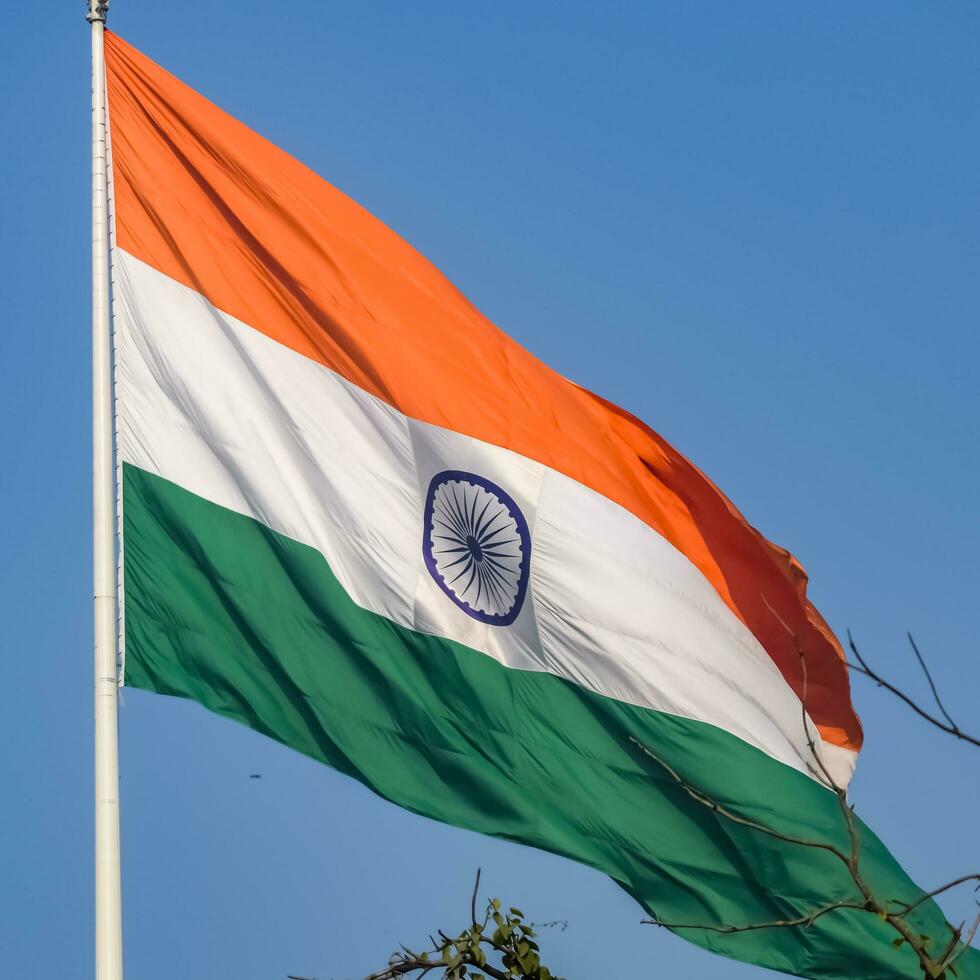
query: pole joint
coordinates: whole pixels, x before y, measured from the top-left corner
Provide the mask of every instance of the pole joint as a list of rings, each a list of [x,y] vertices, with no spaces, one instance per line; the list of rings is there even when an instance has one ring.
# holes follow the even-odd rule
[[[106,22],[109,5],[109,0],[87,0],[87,5],[88,11],[85,19],[90,23],[100,22],[104,24]]]

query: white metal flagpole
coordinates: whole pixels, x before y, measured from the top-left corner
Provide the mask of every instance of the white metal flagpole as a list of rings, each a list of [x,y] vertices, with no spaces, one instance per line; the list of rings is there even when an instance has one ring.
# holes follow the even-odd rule
[[[91,26],[92,58],[92,221],[93,357],[93,464],[95,749],[95,980],[122,980],[122,944],[117,710],[118,686],[116,646],[116,623],[115,500],[112,419],[111,343],[109,297],[109,219],[107,171],[107,118],[104,51],[104,29],[109,0],[88,0],[88,20]]]

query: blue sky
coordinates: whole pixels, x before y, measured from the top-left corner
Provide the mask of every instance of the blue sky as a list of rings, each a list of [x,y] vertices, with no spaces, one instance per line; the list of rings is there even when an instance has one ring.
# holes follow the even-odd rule
[[[503,328],[566,375],[636,412],[710,473],[760,529],[798,554],[811,575],[811,595],[837,631],[852,627],[872,661],[924,695],[903,631],[915,632],[956,715],[974,721],[980,686],[976,624],[980,522],[978,338],[980,7],[971,2],[810,5],[764,2],[498,4],[204,0],[179,5],[113,0],[110,25],[164,66],[330,179],[412,242]],[[553,857],[424,821],[374,798],[360,786],[191,704],[127,691],[121,719],[125,919],[128,975],[141,978],[356,978],[382,965],[395,945],[465,923],[474,869],[482,865],[486,887],[539,920],[567,919],[568,929],[543,934],[549,963],[572,980],[618,977],[751,978],[766,972],[717,958],[640,923],[641,910],[599,874]],[[80,0],[70,4],[15,4],[6,12],[2,248],[4,294],[1,506],[7,515],[0,575],[5,703],[0,719],[3,808],[0,838],[0,961],[7,976],[91,976],[91,733],[88,35]],[[868,736],[852,795],[861,813],[924,885],[976,868],[977,761],[859,678],[855,696]]]

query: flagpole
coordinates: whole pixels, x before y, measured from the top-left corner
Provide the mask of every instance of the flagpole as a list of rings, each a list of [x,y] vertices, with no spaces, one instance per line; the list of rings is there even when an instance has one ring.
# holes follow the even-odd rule
[[[112,429],[111,347],[109,297],[109,229],[107,167],[107,118],[105,82],[104,37],[108,0],[88,0],[87,19],[91,26],[92,58],[92,227],[93,429],[94,645],[95,784],[95,980],[122,980],[121,877],[120,869],[116,625],[115,498]]]

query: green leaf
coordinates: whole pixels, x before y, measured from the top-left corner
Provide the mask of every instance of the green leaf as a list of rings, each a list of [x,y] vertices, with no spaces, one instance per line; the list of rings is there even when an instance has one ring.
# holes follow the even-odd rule
[[[519,909],[515,907],[510,907],[510,913],[515,916],[522,918],[524,917],[524,913]]]

